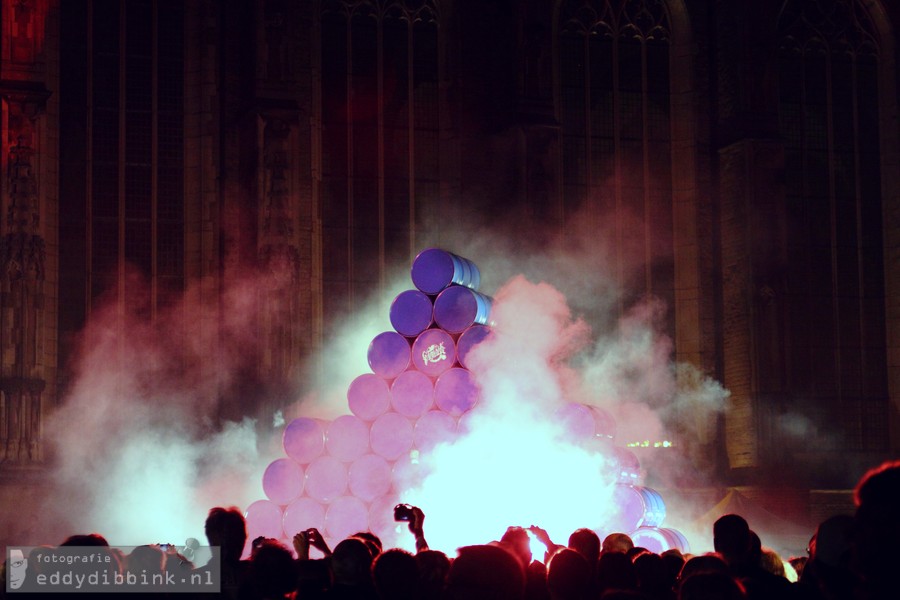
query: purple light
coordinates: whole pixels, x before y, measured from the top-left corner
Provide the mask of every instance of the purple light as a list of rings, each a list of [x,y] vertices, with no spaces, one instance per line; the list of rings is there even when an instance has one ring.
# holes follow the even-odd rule
[[[409,341],[402,334],[389,330],[378,335],[370,343],[367,354],[368,364],[374,373],[385,379],[393,379],[408,368],[411,360]]]
[[[451,286],[440,293],[435,300],[433,313],[436,324],[450,333],[458,333],[463,331],[474,324],[486,324],[489,318],[492,302],[491,298],[465,287],[457,286]]]
[[[435,295],[448,286],[454,284],[476,289],[480,286],[480,272],[477,266],[471,261],[441,249],[435,248],[429,248],[419,253],[413,263],[411,270],[411,277],[414,284],[418,289],[429,295]]]
[[[407,290],[397,295],[391,305],[389,313],[391,323],[395,330],[403,336],[414,337],[430,326],[433,318],[433,307],[431,299],[424,293],[417,290]]]
[[[470,351],[481,342],[491,336],[491,329],[484,325],[478,324],[474,324],[462,332],[457,341],[457,357],[461,366],[468,368],[471,366],[467,363],[467,357]]]

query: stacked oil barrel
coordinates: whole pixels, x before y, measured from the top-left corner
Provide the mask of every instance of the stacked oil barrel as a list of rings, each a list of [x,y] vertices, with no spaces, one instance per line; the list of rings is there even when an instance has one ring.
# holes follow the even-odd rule
[[[420,483],[425,474],[418,458],[438,444],[456,438],[460,419],[479,401],[479,392],[465,364],[469,351],[490,334],[489,319],[492,299],[478,291],[481,272],[473,262],[441,249],[429,248],[418,254],[410,268],[413,287],[398,294],[390,306],[389,317],[393,329],[374,336],[368,348],[367,357],[371,372],[358,375],[346,390],[349,413],[328,421],[300,417],[287,424],[282,435],[285,457],[274,460],[263,473],[263,489],[267,498],[252,503],[246,510],[249,540],[260,535],[288,541],[297,532],[316,526],[332,545],[358,531],[370,530],[382,537],[385,544],[392,544],[398,528],[393,521],[393,506],[401,500],[397,494]]]
[[[466,364],[471,349],[491,335],[490,318],[492,299],[478,291],[481,278],[479,268],[471,261],[439,248],[428,248],[417,255],[410,270],[413,287],[398,294],[390,306],[389,317],[393,329],[374,336],[366,352],[371,372],[358,375],[347,389],[348,413],[329,421],[300,417],[286,425],[282,438],[285,457],[274,460],[264,472],[262,483],[266,498],[252,503],[247,507],[248,543],[258,535],[288,541],[296,533],[314,526],[324,534],[331,547],[354,532],[369,530],[380,536],[386,547],[396,545],[400,529],[393,520],[393,506],[402,500],[399,494],[420,484],[426,474],[423,458],[438,444],[448,442],[465,432],[466,417],[479,401],[480,392]],[[661,538],[663,545],[688,550],[682,535],[659,528],[666,512],[658,493],[639,484],[640,465],[632,452],[612,445],[616,424],[609,413],[597,407],[570,402],[555,414],[574,438],[602,439],[615,452],[616,502],[620,508],[615,521],[618,531],[641,533],[646,530]]]
[[[660,493],[656,490],[643,484],[643,471],[638,457],[628,448],[615,445],[617,424],[612,415],[603,408],[583,403],[569,402],[555,412],[554,417],[564,429],[569,441],[607,456],[610,464],[609,478],[616,480],[611,500],[612,510],[599,533],[603,538],[607,533],[618,532],[628,533],[636,545],[657,553],[674,548],[686,553],[690,551],[689,541],[679,530],[662,526],[667,514],[665,504]]]

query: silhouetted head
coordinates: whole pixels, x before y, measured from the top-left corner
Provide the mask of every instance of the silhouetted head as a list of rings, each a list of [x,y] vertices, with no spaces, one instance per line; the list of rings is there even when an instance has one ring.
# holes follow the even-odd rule
[[[368,545],[361,538],[351,537],[341,541],[333,550],[330,560],[335,583],[359,586],[366,586],[371,585],[371,576],[370,571],[373,558]]]
[[[703,555],[694,556],[688,559],[684,564],[679,575],[679,579],[683,581],[696,574],[703,573],[729,573],[729,569],[727,564],[720,554],[708,553]]]
[[[533,558],[530,543],[530,537],[528,533],[524,528],[516,526],[510,526],[503,535],[500,540],[501,544],[518,558],[525,568],[531,564]]]
[[[781,556],[775,551],[772,548],[761,548],[759,563],[763,570],[781,577],[787,577],[786,571]]]
[[[379,554],[384,550],[382,540],[375,534],[368,531],[361,531],[356,533],[352,536],[363,540],[368,545],[373,556],[373,558]]]
[[[562,548],[551,557],[547,566],[547,586],[552,599],[557,600],[587,598],[591,588],[593,570],[592,566],[582,554],[570,548]]]
[[[601,543],[598,535],[594,530],[587,528],[579,528],[569,535],[567,546],[582,555],[592,565],[598,560],[601,547]]]
[[[60,547],[77,547],[81,546],[94,547],[108,547],[109,545],[108,541],[101,535],[97,533],[93,533],[89,534],[78,534],[70,536],[63,541],[60,545]]]
[[[209,512],[205,522],[205,534],[210,545],[220,547],[221,557],[222,562],[235,562],[239,560],[247,540],[246,522],[240,510],[235,507],[226,508],[222,507],[214,507]]]
[[[741,516],[734,514],[727,514],[716,520],[713,526],[713,542],[716,552],[722,555],[728,564],[745,560],[750,551],[751,543],[751,533],[747,521]]]
[[[686,561],[685,557],[680,550],[672,548],[661,553],[660,556],[666,569],[667,575],[673,583],[676,581],[681,570]]]
[[[433,550],[424,550],[416,553],[414,557],[417,563],[420,583],[422,587],[422,597],[427,598],[436,598],[442,595],[450,568],[450,560],[444,552]]]
[[[260,598],[281,598],[296,588],[297,575],[292,554],[285,546],[276,540],[269,538],[264,538],[253,551],[249,575],[251,587],[260,594]]]
[[[854,499],[857,507],[854,519],[855,537],[856,566],[862,576],[870,583],[878,581],[880,585],[889,585],[891,579],[896,578],[897,566],[900,562],[900,509],[900,461],[888,461],[869,471],[862,477],[855,490]]]
[[[618,532],[607,535],[602,542],[602,552],[619,552],[624,554],[633,548],[634,546],[632,539],[627,534]]]
[[[810,558],[829,567],[849,567],[852,551],[854,519],[848,515],[837,515],[829,518],[819,524],[814,537],[810,545]]]
[[[134,548],[127,557],[126,562],[126,570],[136,574],[144,573],[149,575],[162,573],[165,565],[165,555],[159,548],[147,545],[143,545]]]
[[[388,598],[396,600],[413,600],[419,588],[418,565],[415,558],[410,552],[397,548],[392,548],[378,555],[372,563],[372,575],[376,591],[381,598]]]
[[[749,539],[748,560],[753,564],[758,564],[762,556],[763,552],[761,539],[757,533],[750,529],[749,534]]]
[[[633,590],[637,588],[637,579],[634,565],[625,553],[616,551],[601,552],[597,565],[597,573],[599,592],[615,589]]]
[[[525,572],[519,560],[510,552],[497,545],[474,545],[459,548],[457,558],[452,561],[447,581],[446,598],[450,600],[479,600],[520,599],[524,596],[525,580]]]
[[[651,552],[645,552],[634,559],[635,570],[638,580],[638,584],[639,590],[644,591],[648,596],[655,597],[659,597],[671,588],[672,582],[670,579],[663,560],[659,555]]]

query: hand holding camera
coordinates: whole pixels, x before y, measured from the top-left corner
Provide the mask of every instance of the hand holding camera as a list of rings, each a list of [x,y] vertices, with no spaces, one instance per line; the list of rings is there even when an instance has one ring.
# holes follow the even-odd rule
[[[398,522],[407,522],[409,530],[416,537],[416,545],[417,551],[428,549],[427,543],[425,540],[423,527],[425,515],[423,511],[418,507],[407,504],[397,504],[394,509],[394,519]]]
[[[292,539],[294,548],[300,560],[305,560],[309,559],[309,551],[310,547],[316,548],[326,556],[330,556],[331,552],[322,534],[315,528],[309,528],[295,534]]]

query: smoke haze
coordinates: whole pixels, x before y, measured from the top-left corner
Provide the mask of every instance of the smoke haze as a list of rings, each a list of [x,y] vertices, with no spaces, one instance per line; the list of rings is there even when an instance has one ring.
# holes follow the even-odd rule
[[[484,397],[465,423],[469,433],[454,444],[437,446],[422,462],[430,475],[422,486],[407,489],[405,499],[427,508],[429,540],[438,548],[499,538],[507,525],[540,525],[559,542],[578,526],[602,527],[611,514],[612,464],[608,454],[569,440],[551,414],[570,401],[606,408],[617,419],[617,443],[663,439],[677,430],[682,447],[666,454],[666,474],[697,469],[684,447],[708,441],[710,419],[723,408],[727,392],[690,366],[672,363],[672,342],[660,330],[667,307],[652,296],[622,312],[622,295],[605,239],[575,218],[568,237],[546,241],[540,252],[526,253],[509,237],[460,224],[466,240],[443,239],[433,244],[474,260],[482,272],[481,291],[494,297],[495,336],[471,353],[470,366]],[[331,329],[320,355],[303,368],[296,401],[278,415],[260,414],[249,406],[244,420],[222,422],[218,398],[257,354],[255,333],[243,317],[255,309],[257,282],[249,278],[223,292],[229,310],[223,315],[193,290],[152,328],[136,316],[95,309],[85,331],[70,393],[45,429],[56,462],[54,498],[78,499],[61,507],[50,503],[45,511],[61,524],[55,541],[74,532],[98,531],[121,545],[203,538],[202,523],[210,506],[235,505],[242,508],[264,496],[260,480],[267,464],[284,455],[280,445],[281,424],[299,416],[329,419],[348,413],[346,391],[354,377],[369,371],[365,352],[376,334],[391,329],[388,313],[392,298],[412,286],[407,265],[400,265],[382,291],[374,290],[365,307]],[[181,323],[199,324],[223,317],[220,327],[184,335]],[[182,361],[173,360],[172,343],[183,348]],[[459,514],[468,515],[466,526],[459,526]]]

